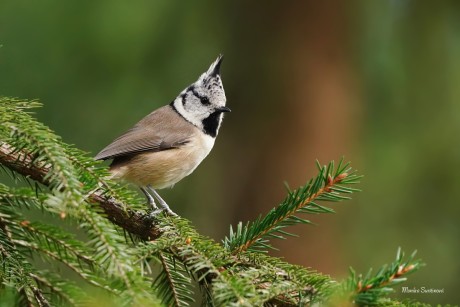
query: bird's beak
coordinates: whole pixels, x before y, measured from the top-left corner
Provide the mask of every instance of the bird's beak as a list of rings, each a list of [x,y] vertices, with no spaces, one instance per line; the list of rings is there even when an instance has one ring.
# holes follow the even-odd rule
[[[209,75],[212,76],[220,75],[220,67],[223,60],[223,55],[219,55],[219,56],[216,60],[211,66],[209,69]]]
[[[221,107],[219,107],[215,109],[216,111],[221,112],[231,112],[231,109],[225,106]]]

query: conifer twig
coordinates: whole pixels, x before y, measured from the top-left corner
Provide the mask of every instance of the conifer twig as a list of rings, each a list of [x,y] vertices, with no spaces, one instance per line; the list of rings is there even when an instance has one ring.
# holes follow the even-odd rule
[[[392,287],[407,280],[407,275],[417,270],[424,265],[419,259],[415,259],[416,251],[415,251],[406,259],[404,259],[404,254],[399,247],[398,249],[396,259],[388,265],[382,266],[373,276],[371,269],[365,276],[361,275],[356,275],[355,271],[350,268],[350,275],[344,284],[346,296],[350,297],[347,299],[359,306],[378,305],[388,300],[387,295],[395,290]]]
[[[241,222],[236,226],[236,231],[230,226],[230,235],[223,240],[224,246],[234,254],[238,254],[244,251],[266,252],[269,248],[273,249],[270,243],[270,239],[285,239],[285,236],[296,236],[284,230],[288,226],[299,224],[311,224],[310,221],[298,215],[301,214],[310,214],[331,213],[335,211],[319,204],[320,201],[333,202],[337,202],[351,198],[346,195],[360,190],[347,186],[358,183],[361,176],[356,175],[356,171],[352,170],[349,163],[344,163],[342,158],[335,169],[334,165],[334,160],[327,165],[322,166],[317,162],[319,173],[316,178],[312,179],[305,185],[293,191],[289,191],[288,195],[284,201],[278,206],[269,211],[264,217],[260,216],[254,222],[248,222],[244,227]]]
[[[331,190],[334,185],[339,183],[349,175],[347,173],[343,173],[334,178],[328,176],[328,183],[324,187],[319,189],[318,191],[296,206],[291,209],[285,216],[281,216],[273,222],[274,227],[282,220],[290,217],[294,215],[299,209],[316,200],[320,196],[331,191]],[[236,254],[242,251],[246,250],[257,241],[271,231],[272,231],[273,227],[269,227],[271,228],[267,228],[257,236],[248,241],[244,244],[233,250],[233,253]]]

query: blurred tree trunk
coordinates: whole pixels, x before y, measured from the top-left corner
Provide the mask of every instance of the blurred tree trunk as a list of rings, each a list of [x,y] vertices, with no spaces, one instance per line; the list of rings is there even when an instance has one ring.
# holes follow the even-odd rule
[[[324,164],[345,154],[350,159],[349,148],[352,127],[350,116],[356,93],[350,69],[349,38],[349,23],[345,1],[297,1],[285,2],[281,5],[265,5],[261,7],[259,3],[248,4],[245,12],[236,12],[240,25],[234,29],[244,37],[238,37],[242,47],[250,45],[251,47],[241,49],[240,59],[246,59],[252,62],[242,64],[246,71],[239,71],[241,84],[235,87],[242,92],[232,94],[236,101],[245,104],[238,107],[238,127],[234,127],[235,148],[242,149],[237,158],[239,169],[228,171],[240,179],[231,190],[242,192],[230,201],[241,206],[235,209],[234,223],[240,220],[252,219],[261,213],[265,213],[285,196],[283,181],[287,181],[292,189],[302,184],[315,173],[314,162],[318,158]],[[331,273],[346,267],[341,262],[339,248],[337,223],[327,223],[331,216],[315,216],[311,219],[322,227],[297,229],[292,230],[302,234],[301,238],[276,243],[286,260],[313,267],[324,273]],[[269,20],[262,20],[259,16],[271,16]],[[256,33],[265,33],[264,37],[257,37]],[[250,50],[254,50],[255,55],[246,54]],[[260,10],[272,11],[260,14]]]

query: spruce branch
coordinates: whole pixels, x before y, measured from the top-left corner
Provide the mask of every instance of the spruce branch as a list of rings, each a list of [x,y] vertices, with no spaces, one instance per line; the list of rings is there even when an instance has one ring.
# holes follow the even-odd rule
[[[372,276],[372,268],[365,276],[361,275],[357,275],[355,271],[350,267],[350,277],[342,284],[344,295],[349,297],[348,300],[359,306],[378,306],[390,302],[388,295],[394,291],[393,287],[407,280],[407,275],[414,272],[424,265],[419,259],[415,259],[416,251],[415,251],[406,259],[404,259],[404,254],[399,247],[398,249],[396,259],[388,265],[383,266]]]
[[[310,221],[300,217],[299,214],[311,214],[330,213],[334,212],[332,209],[318,204],[319,201],[337,202],[350,198],[344,195],[359,191],[346,185],[358,183],[361,176],[356,175],[356,172],[352,170],[349,163],[343,164],[343,158],[335,169],[333,160],[326,166],[322,166],[317,162],[319,173],[316,178],[311,180],[304,186],[294,191],[289,191],[287,198],[277,207],[272,209],[263,219],[261,216],[253,222],[243,226],[241,222],[237,225],[236,232],[230,227],[230,235],[223,240],[224,246],[230,250],[235,254],[248,250],[255,251],[266,251],[267,248],[273,248],[270,243],[270,239],[285,239],[285,236],[292,236],[294,235],[284,230],[285,227],[298,224],[310,224]]]
[[[335,202],[349,199],[347,195],[358,190],[349,186],[357,183],[360,177],[342,159],[336,168],[332,162],[325,166],[318,165],[319,174],[304,186],[289,192],[285,200],[265,216],[245,225],[239,224],[222,245],[197,233],[186,219],[161,215],[152,219],[147,216],[138,197],[106,179],[108,173],[101,165],[83,152],[66,144],[48,128],[34,120],[29,113],[29,107],[38,105],[0,97],[0,166],[14,177],[23,178],[32,185],[28,188],[12,189],[0,184],[0,274],[0,281],[4,286],[16,290],[24,306],[51,306],[59,300],[71,305],[81,303],[81,291],[65,280],[37,269],[29,261],[29,255],[40,254],[69,266],[85,280],[96,282],[116,295],[119,305],[159,305],[158,295],[166,305],[186,306],[192,302],[192,278],[197,281],[205,297],[204,302],[211,306],[308,306],[329,302],[332,291],[336,291],[338,287],[329,277],[302,267],[287,263],[260,252],[271,248],[271,239],[294,235],[285,230],[286,226],[311,223],[299,214],[315,214],[335,212],[330,208],[320,205],[321,201]],[[397,257],[398,266],[391,265],[388,270],[384,269],[373,278],[351,276],[344,291],[348,301],[363,302],[383,301],[387,288],[399,281],[416,266],[413,261],[402,262],[402,256]],[[41,222],[29,222],[19,210],[38,208],[55,217],[74,222],[89,238],[85,245],[66,232],[60,233],[57,228]],[[141,239],[131,243],[121,235],[122,231]],[[151,268],[154,264],[161,269],[155,279],[151,276],[159,271]]]

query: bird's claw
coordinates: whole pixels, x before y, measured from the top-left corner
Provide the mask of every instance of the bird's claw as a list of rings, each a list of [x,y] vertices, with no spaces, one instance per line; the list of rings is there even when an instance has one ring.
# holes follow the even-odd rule
[[[153,219],[157,217],[159,214],[163,213],[167,215],[177,217],[178,215],[169,208],[158,208],[149,212],[148,216]]]

